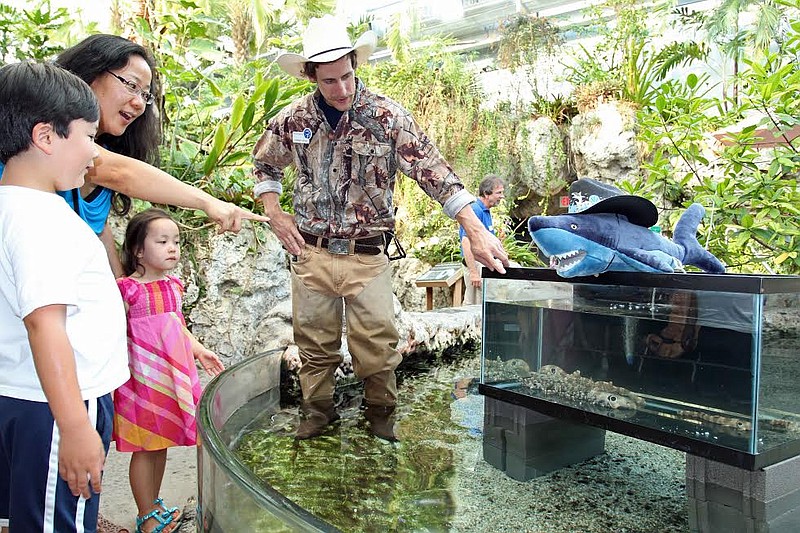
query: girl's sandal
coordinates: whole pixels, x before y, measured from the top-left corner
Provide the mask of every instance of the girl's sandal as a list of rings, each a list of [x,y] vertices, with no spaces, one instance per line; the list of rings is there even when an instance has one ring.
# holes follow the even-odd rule
[[[173,507],[167,508],[164,504],[163,499],[159,497],[152,503],[161,507],[162,511],[162,518],[167,519],[168,515],[172,517],[172,521],[179,525],[183,518],[183,512],[177,507]]]
[[[152,510],[144,516],[136,518],[136,533],[167,533],[175,530],[175,527],[165,532],[165,528],[173,523],[174,519],[172,514],[166,514],[166,516],[157,509]],[[143,529],[144,523],[153,518],[159,523],[153,529],[146,531]]]

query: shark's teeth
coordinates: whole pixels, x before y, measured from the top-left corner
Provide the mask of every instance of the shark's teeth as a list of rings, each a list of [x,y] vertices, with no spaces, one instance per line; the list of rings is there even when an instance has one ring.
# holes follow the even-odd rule
[[[582,250],[574,250],[561,254],[554,254],[550,259],[550,267],[559,270],[565,270],[570,268],[581,261],[586,254],[586,252]]]

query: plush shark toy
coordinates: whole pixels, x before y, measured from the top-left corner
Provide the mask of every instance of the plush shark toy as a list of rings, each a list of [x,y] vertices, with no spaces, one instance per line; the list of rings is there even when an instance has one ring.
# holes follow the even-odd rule
[[[696,238],[696,232],[706,210],[700,205],[695,203],[685,211],[676,225],[673,242],[647,228],[657,223],[658,213],[655,205],[644,197],[628,194],[611,184],[588,178],[581,178],[571,183],[569,188],[568,207],[569,214],[564,215],[531,217],[528,222],[529,232],[541,251],[550,258],[552,265],[562,277],[588,276],[610,271],[674,272],[682,270],[684,264],[696,266],[709,273],[723,273],[725,268],[719,260],[701,246]]]
[[[675,227],[673,241],[665,238],[642,225],[631,223],[625,215],[614,213],[583,213],[548,216],[532,216],[528,222],[528,228],[533,240],[544,254],[550,258],[550,262],[560,276],[568,278],[593,275],[608,271],[674,272],[682,270],[683,265],[692,265],[710,273],[724,273],[725,267],[719,260],[699,244],[696,237],[697,228],[705,213],[704,208],[699,204],[693,204],[683,213]]]

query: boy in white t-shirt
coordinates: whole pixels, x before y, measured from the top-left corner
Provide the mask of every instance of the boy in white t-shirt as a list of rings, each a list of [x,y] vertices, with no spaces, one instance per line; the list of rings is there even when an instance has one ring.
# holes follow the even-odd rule
[[[102,472],[110,438],[113,412],[111,392],[128,379],[125,314],[122,302],[101,241],[54,191],[80,188],[97,152],[94,140],[99,118],[98,102],[87,84],[55,65],[24,62],[0,67],[0,161],[6,165],[0,185],[0,413],[0,525],[3,531],[95,532]]]

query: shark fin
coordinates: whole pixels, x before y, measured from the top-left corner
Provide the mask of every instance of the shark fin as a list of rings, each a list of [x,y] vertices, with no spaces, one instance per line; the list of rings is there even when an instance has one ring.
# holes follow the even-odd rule
[[[675,227],[673,241],[684,248],[685,253],[683,261],[684,264],[696,266],[706,272],[711,273],[725,273],[725,267],[716,257],[700,245],[696,237],[696,233],[699,225],[705,213],[705,210],[702,205],[695,203],[688,207],[680,218]]]

